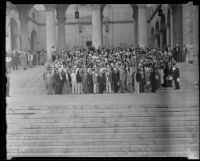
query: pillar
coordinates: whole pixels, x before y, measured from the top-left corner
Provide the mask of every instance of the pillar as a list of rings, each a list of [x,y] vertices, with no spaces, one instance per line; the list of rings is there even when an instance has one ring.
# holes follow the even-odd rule
[[[163,49],[164,45],[163,47],[164,41],[164,31],[161,30],[160,33],[160,43],[159,41],[160,45],[160,49]]]
[[[65,13],[65,6],[61,6],[57,7],[57,12],[58,28],[58,48],[65,48],[66,46],[65,35],[66,37],[65,32],[65,22],[66,18]]]
[[[170,12],[170,44],[171,48],[175,47],[173,45],[173,11],[171,7]]]
[[[12,50],[11,49],[11,28],[10,19],[8,15],[6,15],[6,51]]]
[[[147,45],[147,11],[146,11],[147,9],[145,3],[144,5],[142,4],[140,5],[138,5],[138,45],[142,47],[146,47]]]
[[[138,6],[134,5],[135,6],[132,6],[133,11],[133,15],[134,25],[133,24],[134,30],[134,43],[135,47],[138,46]]]
[[[11,25],[10,16],[10,12],[13,8],[13,4],[12,6],[11,2],[7,1],[6,4],[6,22],[5,26],[6,32],[6,51],[12,50],[11,49]]]
[[[46,40],[47,56],[47,61],[51,61],[52,57],[51,55],[52,53],[52,46],[55,46],[56,48],[55,43],[55,37],[56,39],[55,32],[55,5],[45,5],[46,7]]]
[[[92,42],[93,46],[97,49],[100,46],[102,46],[102,27],[101,16],[100,5],[93,5],[92,8]]]
[[[170,45],[170,24],[168,22],[167,27],[166,31],[167,29],[167,46]]]
[[[20,48],[22,52],[24,49],[28,49],[29,51],[30,47],[30,42],[28,28],[29,17],[28,19],[29,12],[30,10],[29,5],[25,5],[23,4],[21,5],[17,5],[18,10],[19,12],[20,28],[20,38],[19,36],[17,41],[19,42],[20,40]]]
[[[28,49],[29,51],[30,47],[30,43],[28,29],[28,18],[25,14],[24,16],[22,16],[19,18],[21,23],[21,35],[20,48],[22,52],[24,49]]]

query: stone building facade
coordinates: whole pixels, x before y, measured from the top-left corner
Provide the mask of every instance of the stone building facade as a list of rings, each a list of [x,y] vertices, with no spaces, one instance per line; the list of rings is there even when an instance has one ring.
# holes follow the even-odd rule
[[[36,5],[25,5],[13,4],[7,1],[6,20],[6,51],[16,49],[22,50],[27,49],[36,50],[45,49],[49,53],[53,44],[58,48],[71,48],[76,45],[86,46],[92,43],[96,48],[99,46],[114,46],[126,44],[129,45],[148,47],[157,47],[162,48],[167,45],[173,46],[177,43],[180,45],[193,45],[194,54],[198,54],[199,46],[199,40],[198,36],[199,30],[198,21],[199,17],[198,12],[199,8],[191,2],[184,4],[179,4],[167,5],[169,4],[153,5],[127,4],[104,4],[92,5],[88,4],[82,5],[71,4],[57,5],[44,5],[44,10],[38,10]],[[78,10],[80,15],[79,19],[75,19],[75,11]],[[162,8],[163,14],[162,16],[158,16],[158,10]]]

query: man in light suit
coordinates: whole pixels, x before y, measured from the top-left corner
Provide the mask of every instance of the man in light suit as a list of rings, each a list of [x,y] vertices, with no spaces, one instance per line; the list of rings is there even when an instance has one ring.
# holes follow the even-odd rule
[[[120,72],[120,83],[121,93],[124,93],[125,91],[125,71],[122,65],[120,68],[119,74]]]

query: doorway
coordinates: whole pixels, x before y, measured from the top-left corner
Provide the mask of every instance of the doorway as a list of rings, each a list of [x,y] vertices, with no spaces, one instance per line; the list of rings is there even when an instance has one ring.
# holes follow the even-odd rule
[[[89,49],[91,47],[92,43],[92,41],[86,41],[86,45]]]

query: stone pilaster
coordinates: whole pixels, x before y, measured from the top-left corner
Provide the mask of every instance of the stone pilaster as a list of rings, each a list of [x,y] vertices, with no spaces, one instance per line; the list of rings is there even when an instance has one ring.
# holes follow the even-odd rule
[[[160,49],[163,49],[164,39],[164,31],[162,30],[160,30]]]
[[[45,5],[46,9],[46,39],[47,55],[47,61],[51,61],[52,57],[51,54],[52,56],[52,46],[55,46],[55,37],[56,39],[55,34],[55,5]]]
[[[27,16],[27,15],[22,16],[22,14],[20,18],[19,17],[21,24],[21,32],[20,36],[21,34],[20,49],[22,50],[26,49],[30,49],[30,42],[29,38],[28,25],[28,20],[29,20]]]
[[[166,35],[167,33],[167,46],[170,45],[170,24],[168,22],[166,30],[167,31]]]
[[[170,45],[173,49],[173,11],[171,7],[170,12]]]
[[[138,5],[138,45],[142,47],[146,47],[147,45],[147,9],[145,4],[143,5]]]
[[[11,49],[11,23],[10,25],[11,21],[10,23],[10,18],[7,13],[6,18],[6,27],[5,25],[6,29],[6,51],[12,50]]]
[[[66,10],[65,6],[59,6],[56,8],[57,12],[58,28],[58,48],[65,48],[66,44],[65,37],[65,22],[66,18],[65,13],[65,8]]]
[[[97,49],[100,46],[102,46],[102,22],[101,9],[100,11],[101,6],[99,5],[92,5],[92,42],[93,46]]]
[[[21,51],[22,50],[26,49],[30,49],[30,42],[29,38],[28,25],[29,20],[28,15],[30,10],[29,6],[30,8],[30,5],[17,5],[17,8],[19,12],[20,28],[20,35],[19,39],[20,43],[19,42],[20,46]]]
[[[135,4],[133,7],[132,5],[133,13],[134,27],[134,42],[135,44],[133,45],[137,46],[138,44],[138,8]]]

